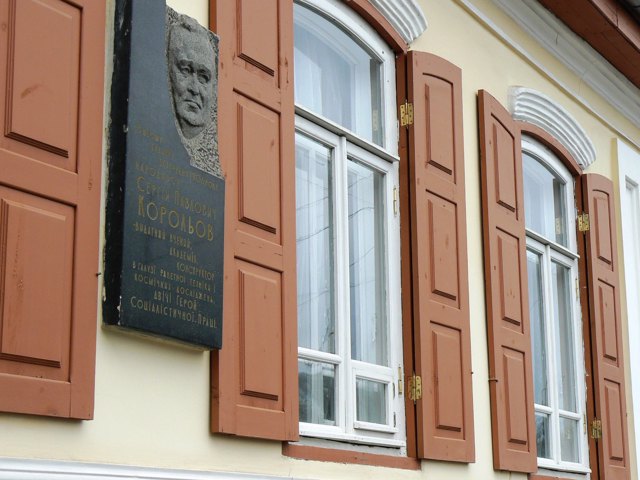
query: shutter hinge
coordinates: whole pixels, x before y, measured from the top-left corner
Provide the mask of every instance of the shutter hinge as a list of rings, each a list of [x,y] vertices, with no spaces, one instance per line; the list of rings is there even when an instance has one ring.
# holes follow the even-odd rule
[[[396,186],[394,186],[393,191],[393,206],[394,216],[397,216],[398,214],[398,187]]]
[[[591,421],[591,438],[595,439],[597,440],[602,438],[602,421],[596,418]]]
[[[422,398],[422,381],[421,377],[413,373],[409,380],[409,387],[408,385],[409,393],[409,397],[412,401],[416,402]]]
[[[405,101],[405,103],[400,105],[400,123],[403,127],[411,125],[414,123],[414,107],[412,103]]]
[[[577,218],[578,224],[578,230],[581,232],[586,232],[590,230],[590,219],[589,214],[585,213],[580,213],[582,214],[578,214]]]

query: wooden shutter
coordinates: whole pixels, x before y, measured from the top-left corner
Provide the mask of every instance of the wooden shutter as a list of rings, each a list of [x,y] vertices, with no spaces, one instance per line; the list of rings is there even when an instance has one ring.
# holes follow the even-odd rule
[[[426,53],[410,52],[408,62],[409,100],[414,106],[414,124],[409,130],[412,245],[413,303],[416,372],[423,380],[423,397],[417,404],[418,457],[465,462],[475,460],[472,392],[465,195],[462,119],[462,86],[460,69],[440,58]]]
[[[483,230],[488,333],[490,389],[494,469],[524,472],[536,472],[537,458],[535,432],[530,328],[529,320],[522,162],[520,130],[507,111],[485,91],[480,91],[478,96],[481,154],[481,173]]]
[[[587,281],[589,296],[589,317],[591,329],[591,348],[594,374],[595,408],[596,417],[602,421],[602,438],[597,441],[597,446],[600,476],[604,480],[624,480],[630,478],[626,405],[624,378],[623,345],[621,331],[619,277],[620,273],[618,261],[613,186],[611,181],[597,174],[587,174],[582,177],[583,204],[590,221],[590,229],[586,234]]]
[[[92,418],[94,381],[98,256],[102,152],[105,1],[77,0],[72,4],[61,0],[0,0],[0,181],[0,410],[5,411],[87,419]]]
[[[298,435],[297,333],[296,321],[295,190],[293,67],[293,0],[223,0],[211,3],[212,28],[220,35],[219,96],[219,153],[226,180],[223,348],[212,355],[212,427],[214,431],[246,436],[294,441]]]

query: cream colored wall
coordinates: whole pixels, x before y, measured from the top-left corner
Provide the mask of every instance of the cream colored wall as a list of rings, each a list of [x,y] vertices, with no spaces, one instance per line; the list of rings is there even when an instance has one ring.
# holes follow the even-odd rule
[[[10,457],[56,459],[174,468],[251,472],[302,478],[351,480],[377,478],[442,480],[452,478],[460,480],[526,479],[525,475],[493,472],[492,457],[482,251],[476,97],[477,89],[486,89],[506,106],[508,86],[519,85],[534,88],[555,99],[579,121],[595,144],[599,160],[589,169],[611,177],[616,170],[612,144],[617,134],[543,74],[501,41],[455,0],[421,0],[430,28],[414,43],[413,48],[439,54],[463,69],[465,149],[469,251],[471,331],[473,342],[473,386],[476,440],[476,464],[461,465],[439,462],[424,462],[422,471],[388,470],[371,467],[296,460],[281,456],[281,446],[278,442],[238,439],[209,434],[209,354],[122,334],[99,326],[97,344],[95,421],[78,422],[0,413],[0,455]],[[555,74],[615,121],[618,130],[635,133],[635,143],[640,144],[638,132],[570,72],[523,34],[487,0],[474,0],[474,4],[490,15],[502,28],[536,54]],[[168,0],[173,8],[197,17],[203,25],[207,23],[207,0]]]
[[[203,25],[207,26],[209,22],[208,13],[209,15],[209,2],[206,0],[166,0],[166,4],[175,10],[190,16],[198,20]]]

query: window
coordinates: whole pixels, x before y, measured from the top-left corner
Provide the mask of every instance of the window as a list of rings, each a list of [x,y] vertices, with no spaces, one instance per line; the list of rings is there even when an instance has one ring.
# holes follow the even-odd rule
[[[536,435],[539,467],[580,471],[588,471],[587,439],[584,421],[585,405],[584,359],[579,299],[577,294],[578,256],[573,220],[575,216],[573,179],[570,173],[550,151],[535,141],[525,138],[523,142],[523,164],[529,306],[531,327]]]
[[[319,2],[307,0],[295,4],[294,17],[296,128],[296,191],[299,397],[300,403],[300,432],[303,436],[401,448],[405,446],[404,407],[395,385],[402,371],[399,252],[399,219],[394,209],[394,190],[398,183],[397,137],[395,121],[394,56],[383,41],[361,20],[339,2]]]

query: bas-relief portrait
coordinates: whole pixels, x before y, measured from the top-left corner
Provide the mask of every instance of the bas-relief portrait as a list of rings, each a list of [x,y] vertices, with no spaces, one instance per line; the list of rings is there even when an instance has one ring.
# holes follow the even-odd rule
[[[217,136],[217,95],[218,39],[213,33],[203,27],[190,17],[179,14],[167,6],[166,11],[166,49],[169,81],[176,127],[183,144],[190,156],[190,165],[223,179],[218,155]]]

